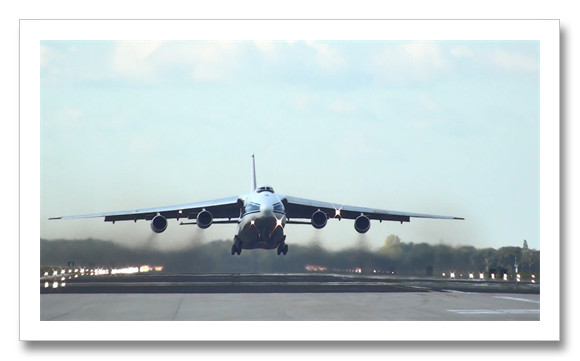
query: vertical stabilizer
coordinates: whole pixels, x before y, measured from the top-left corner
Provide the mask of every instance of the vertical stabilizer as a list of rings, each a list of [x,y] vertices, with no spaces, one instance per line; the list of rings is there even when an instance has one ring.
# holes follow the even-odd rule
[[[252,181],[252,187],[251,191],[253,192],[257,189],[256,178],[255,161],[254,154],[252,154],[252,172],[253,176]]]

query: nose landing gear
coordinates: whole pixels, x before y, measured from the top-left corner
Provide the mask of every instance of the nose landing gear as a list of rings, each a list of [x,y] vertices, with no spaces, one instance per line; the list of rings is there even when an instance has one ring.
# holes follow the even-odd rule
[[[237,253],[237,255],[240,255],[242,250],[242,241],[237,236],[234,236],[234,243],[232,246],[231,251],[231,255],[233,255]]]
[[[285,235],[282,241],[277,248],[277,255],[281,255],[280,254],[286,255],[288,251],[288,246],[284,241],[286,236]]]

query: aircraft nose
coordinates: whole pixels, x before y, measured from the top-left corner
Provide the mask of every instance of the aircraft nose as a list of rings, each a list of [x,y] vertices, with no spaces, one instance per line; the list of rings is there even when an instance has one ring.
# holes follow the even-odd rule
[[[272,205],[266,204],[262,204],[260,207],[260,211],[266,215],[270,215],[273,214],[273,209]]]
[[[273,211],[273,209],[270,205],[266,204],[261,204],[260,207],[260,211],[263,212]]]

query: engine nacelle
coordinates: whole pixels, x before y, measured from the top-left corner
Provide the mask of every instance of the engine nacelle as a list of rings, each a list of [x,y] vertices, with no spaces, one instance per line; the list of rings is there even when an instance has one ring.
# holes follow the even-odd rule
[[[327,218],[327,214],[319,210],[315,211],[317,212],[314,212],[311,218],[311,223],[315,229],[320,229],[326,226],[328,217]]]
[[[203,210],[197,215],[196,222],[199,227],[203,229],[210,227],[213,221],[213,216],[209,211],[205,210]]]
[[[156,215],[152,220],[150,225],[152,230],[156,233],[161,233],[165,231],[167,227],[168,223],[167,219],[164,216],[160,215]]]
[[[361,215],[355,219],[354,227],[357,232],[362,233],[366,233],[370,228],[370,220],[367,216],[363,215]]]

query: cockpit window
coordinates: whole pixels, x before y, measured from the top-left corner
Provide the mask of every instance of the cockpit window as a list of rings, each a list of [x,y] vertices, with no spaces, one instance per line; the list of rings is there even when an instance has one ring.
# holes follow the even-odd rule
[[[262,186],[256,189],[257,194],[262,192],[267,191],[271,193],[274,193],[274,189],[270,186]]]
[[[245,207],[245,213],[257,211],[261,210],[260,209],[260,205],[255,203],[248,203]]]

